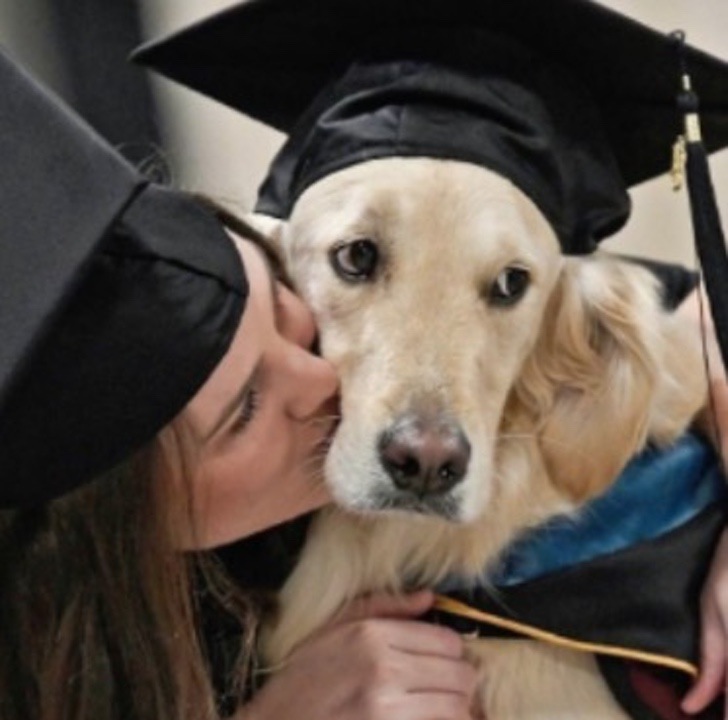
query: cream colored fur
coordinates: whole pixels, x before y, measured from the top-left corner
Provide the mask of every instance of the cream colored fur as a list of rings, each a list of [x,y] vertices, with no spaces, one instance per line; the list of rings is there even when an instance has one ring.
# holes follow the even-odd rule
[[[424,159],[384,159],[367,162],[326,177],[302,194],[287,225],[278,228],[280,246],[295,284],[318,316],[323,353],[336,364],[342,379],[342,418],[327,461],[327,480],[340,507],[324,510],[316,520],[301,561],[280,595],[280,613],[265,636],[264,653],[271,666],[283,662],[292,649],[331,617],[348,599],[367,591],[432,585],[451,573],[476,577],[519,532],[557,513],[577,513],[584,502],[603,491],[648,439],[667,445],[684,430],[705,399],[698,345],[677,317],[662,310],[655,278],[645,269],[600,252],[585,258],[565,258],[548,223],[527,196],[496,174],[465,163]],[[624,717],[600,679],[592,656],[527,641],[469,641],[473,662],[484,664],[482,698],[488,720],[612,719]],[[396,492],[376,457],[377,434],[402,412],[438,413],[456,420],[471,442],[472,452],[467,476],[450,491],[446,512],[387,512],[387,494]],[[381,266],[370,282],[345,283],[332,271],[330,248],[361,238],[371,238],[380,250]],[[522,300],[511,307],[495,307],[487,301],[489,288],[508,265],[527,270],[532,281]]]

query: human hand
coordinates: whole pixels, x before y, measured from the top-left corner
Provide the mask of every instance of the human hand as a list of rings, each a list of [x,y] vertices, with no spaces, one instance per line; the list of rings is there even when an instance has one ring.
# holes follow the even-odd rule
[[[710,572],[701,596],[701,646],[700,669],[698,678],[680,704],[683,711],[692,714],[700,712],[712,702],[721,692],[725,691],[726,679],[726,657],[728,647],[728,530],[724,530],[713,559]]]
[[[725,690],[726,678],[726,655],[728,651],[728,530],[725,530],[720,540],[713,558],[710,571],[701,595],[701,653],[699,675],[681,703],[682,711],[692,714],[700,712]],[[701,291],[694,291],[679,310],[692,319],[701,330],[702,341],[706,350],[710,399],[696,424],[709,438],[722,458],[728,457],[728,387],[707,300]]]
[[[293,652],[283,668],[279,669],[245,709],[241,717],[250,720],[390,720],[468,720],[476,685],[475,669],[463,659],[463,639],[451,630],[415,620],[432,606],[433,596],[428,590],[402,597],[378,594],[356,600],[326,626]]]

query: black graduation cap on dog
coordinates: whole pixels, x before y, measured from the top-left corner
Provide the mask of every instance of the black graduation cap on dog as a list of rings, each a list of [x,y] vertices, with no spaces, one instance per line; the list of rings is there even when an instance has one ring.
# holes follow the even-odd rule
[[[239,256],[217,221],[185,197],[148,183],[60,102],[0,53],[0,158],[0,413],[0,507],[21,506],[44,502],[90,480],[96,474],[113,466],[146,441],[178,413],[210,374],[227,349],[237,328],[247,295],[247,284]]]
[[[258,211],[286,218],[298,196],[318,178],[366,159],[391,156],[429,156],[469,161],[497,171],[525,191],[549,219],[566,253],[590,253],[601,239],[617,230],[629,216],[627,187],[669,170],[673,143],[682,130],[676,99],[686,66],[700,98],[705,144],[709,152],[728,145],[728,65],[589,0],[366,0],[250,0],[139,50],[134,59],[290,134],[261,190]],[[680,109],[695,111],[691,100]]]

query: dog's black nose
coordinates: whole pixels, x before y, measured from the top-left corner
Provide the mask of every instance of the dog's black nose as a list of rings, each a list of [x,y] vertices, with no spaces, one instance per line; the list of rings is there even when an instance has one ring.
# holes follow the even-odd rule
[[[421,496],[443,494],[463,479],[467,471],[471,451],[469,442],[460,427],[451,421],[436,418],[426,419],[412,415],[408,415],[399,419],[388,429],[380,435],[378,446],[381,463],[397,488],[409,491]]]

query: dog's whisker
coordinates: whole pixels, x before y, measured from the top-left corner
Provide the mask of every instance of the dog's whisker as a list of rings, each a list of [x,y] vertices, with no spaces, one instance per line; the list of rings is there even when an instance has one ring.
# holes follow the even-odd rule
[[[323,478],[323,461],[326,455],[321,455],[323,456],[310,458],[302,465],[301,470],[305,473],[307,473],[313,476],[314,474]]]

